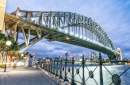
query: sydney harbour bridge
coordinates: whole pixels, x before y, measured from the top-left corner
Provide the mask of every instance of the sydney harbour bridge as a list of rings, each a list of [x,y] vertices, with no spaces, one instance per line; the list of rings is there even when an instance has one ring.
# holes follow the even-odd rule
[[[4,20],[5,34],[12,36],[13,36],[16,41],[18,41],[19,32],[20,33],[22,33],[24,37],[25,42],[20,45],[19,46],[19,51],[22,52],[29,48],[30,47],[44,38],[48,39],[50,41],[57,41],[67,43],[84,47],[98,51],[103,52],[101,53],[107,54],[110,59],[115,59],[120,56],[120,54],[115,48],[112,42],[106,33],[100,25],[90,18],[79,14],[68,12],[50,11],[31,11],[21,10],[20,8],[16,8],[18,9],[10,14],[6,13],[5,12]],[[30,39],[30,35],[31,35],[36,37],[31,38]]]

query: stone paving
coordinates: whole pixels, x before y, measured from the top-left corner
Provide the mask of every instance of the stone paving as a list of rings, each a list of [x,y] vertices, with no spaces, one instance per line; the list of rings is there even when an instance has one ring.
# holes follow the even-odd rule
[[[44,73],[39,69],[37,69],[33,67],[29,67],[25,68],[21,67],[17,67],[16,69],[11,68],[7,68],[7,72],[3,72],[4,69],[0,69],[0,85],[57,85],[55,82]]]

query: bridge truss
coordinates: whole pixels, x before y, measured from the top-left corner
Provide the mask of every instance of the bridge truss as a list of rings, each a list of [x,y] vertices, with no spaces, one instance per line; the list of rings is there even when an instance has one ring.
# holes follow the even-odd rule
[[[20,10],[18,7],[18,9],[10,14],[5,14],[5,23],[7,35],[9,35],[13,36],[16,40],[17,42],[18,38],[18,34],[21,33],[22,33],[24,37],[25,43],[21,44],[20,46],[20,50],[21,52],[25,50],[42,39],[45,38],[49,40],[50,41],[58,41],[76,45],[88,48],[105,53],[106,54],[112,59],[115,58],[115,55],[119,55],[119,54],[116,50],[112,42],[106,33],[102,28],[100,25],[99,25],[94,21],[92,19],[79,14],[68,12],[51,12],[53,11],[46,12],[34,11],[30,11]],[[30,39],[30,35],[36,36],[34,38]],[[69,37],[69,39],[66,39],[66,37]],[[11,31],[10,32],[10,33],[7,32]]]

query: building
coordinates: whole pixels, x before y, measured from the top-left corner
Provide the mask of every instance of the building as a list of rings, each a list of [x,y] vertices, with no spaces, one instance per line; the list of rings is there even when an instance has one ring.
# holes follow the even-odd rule
[[[99,53],[97,52],[90,51],[92,52],[89,52],[88,58],[93,60],[97,60],[99,56]]]
[[[5,25],[4,20],[5,10],[6,4],[6,0],[0,0],[0,30],[2,30],[2,33],[5,33]]]
[[[116,59],[118,60],[122,60],[122,55],[121,50],[118,46],[117,51],[121,54],[118,56],[117,57]]]

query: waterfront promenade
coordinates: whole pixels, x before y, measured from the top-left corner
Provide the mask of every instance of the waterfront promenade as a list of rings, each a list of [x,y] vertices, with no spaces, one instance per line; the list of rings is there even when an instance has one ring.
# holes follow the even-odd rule
[[[16,69],[11,68],[7,68],[7,72],[3,72],[3,69],[0,69],[0,83],[1,81],[0,85],[58,85],[44,73],[39,69],[37,69],[33,67],[29,67],[25,68],[21,67],[17,67]]]

